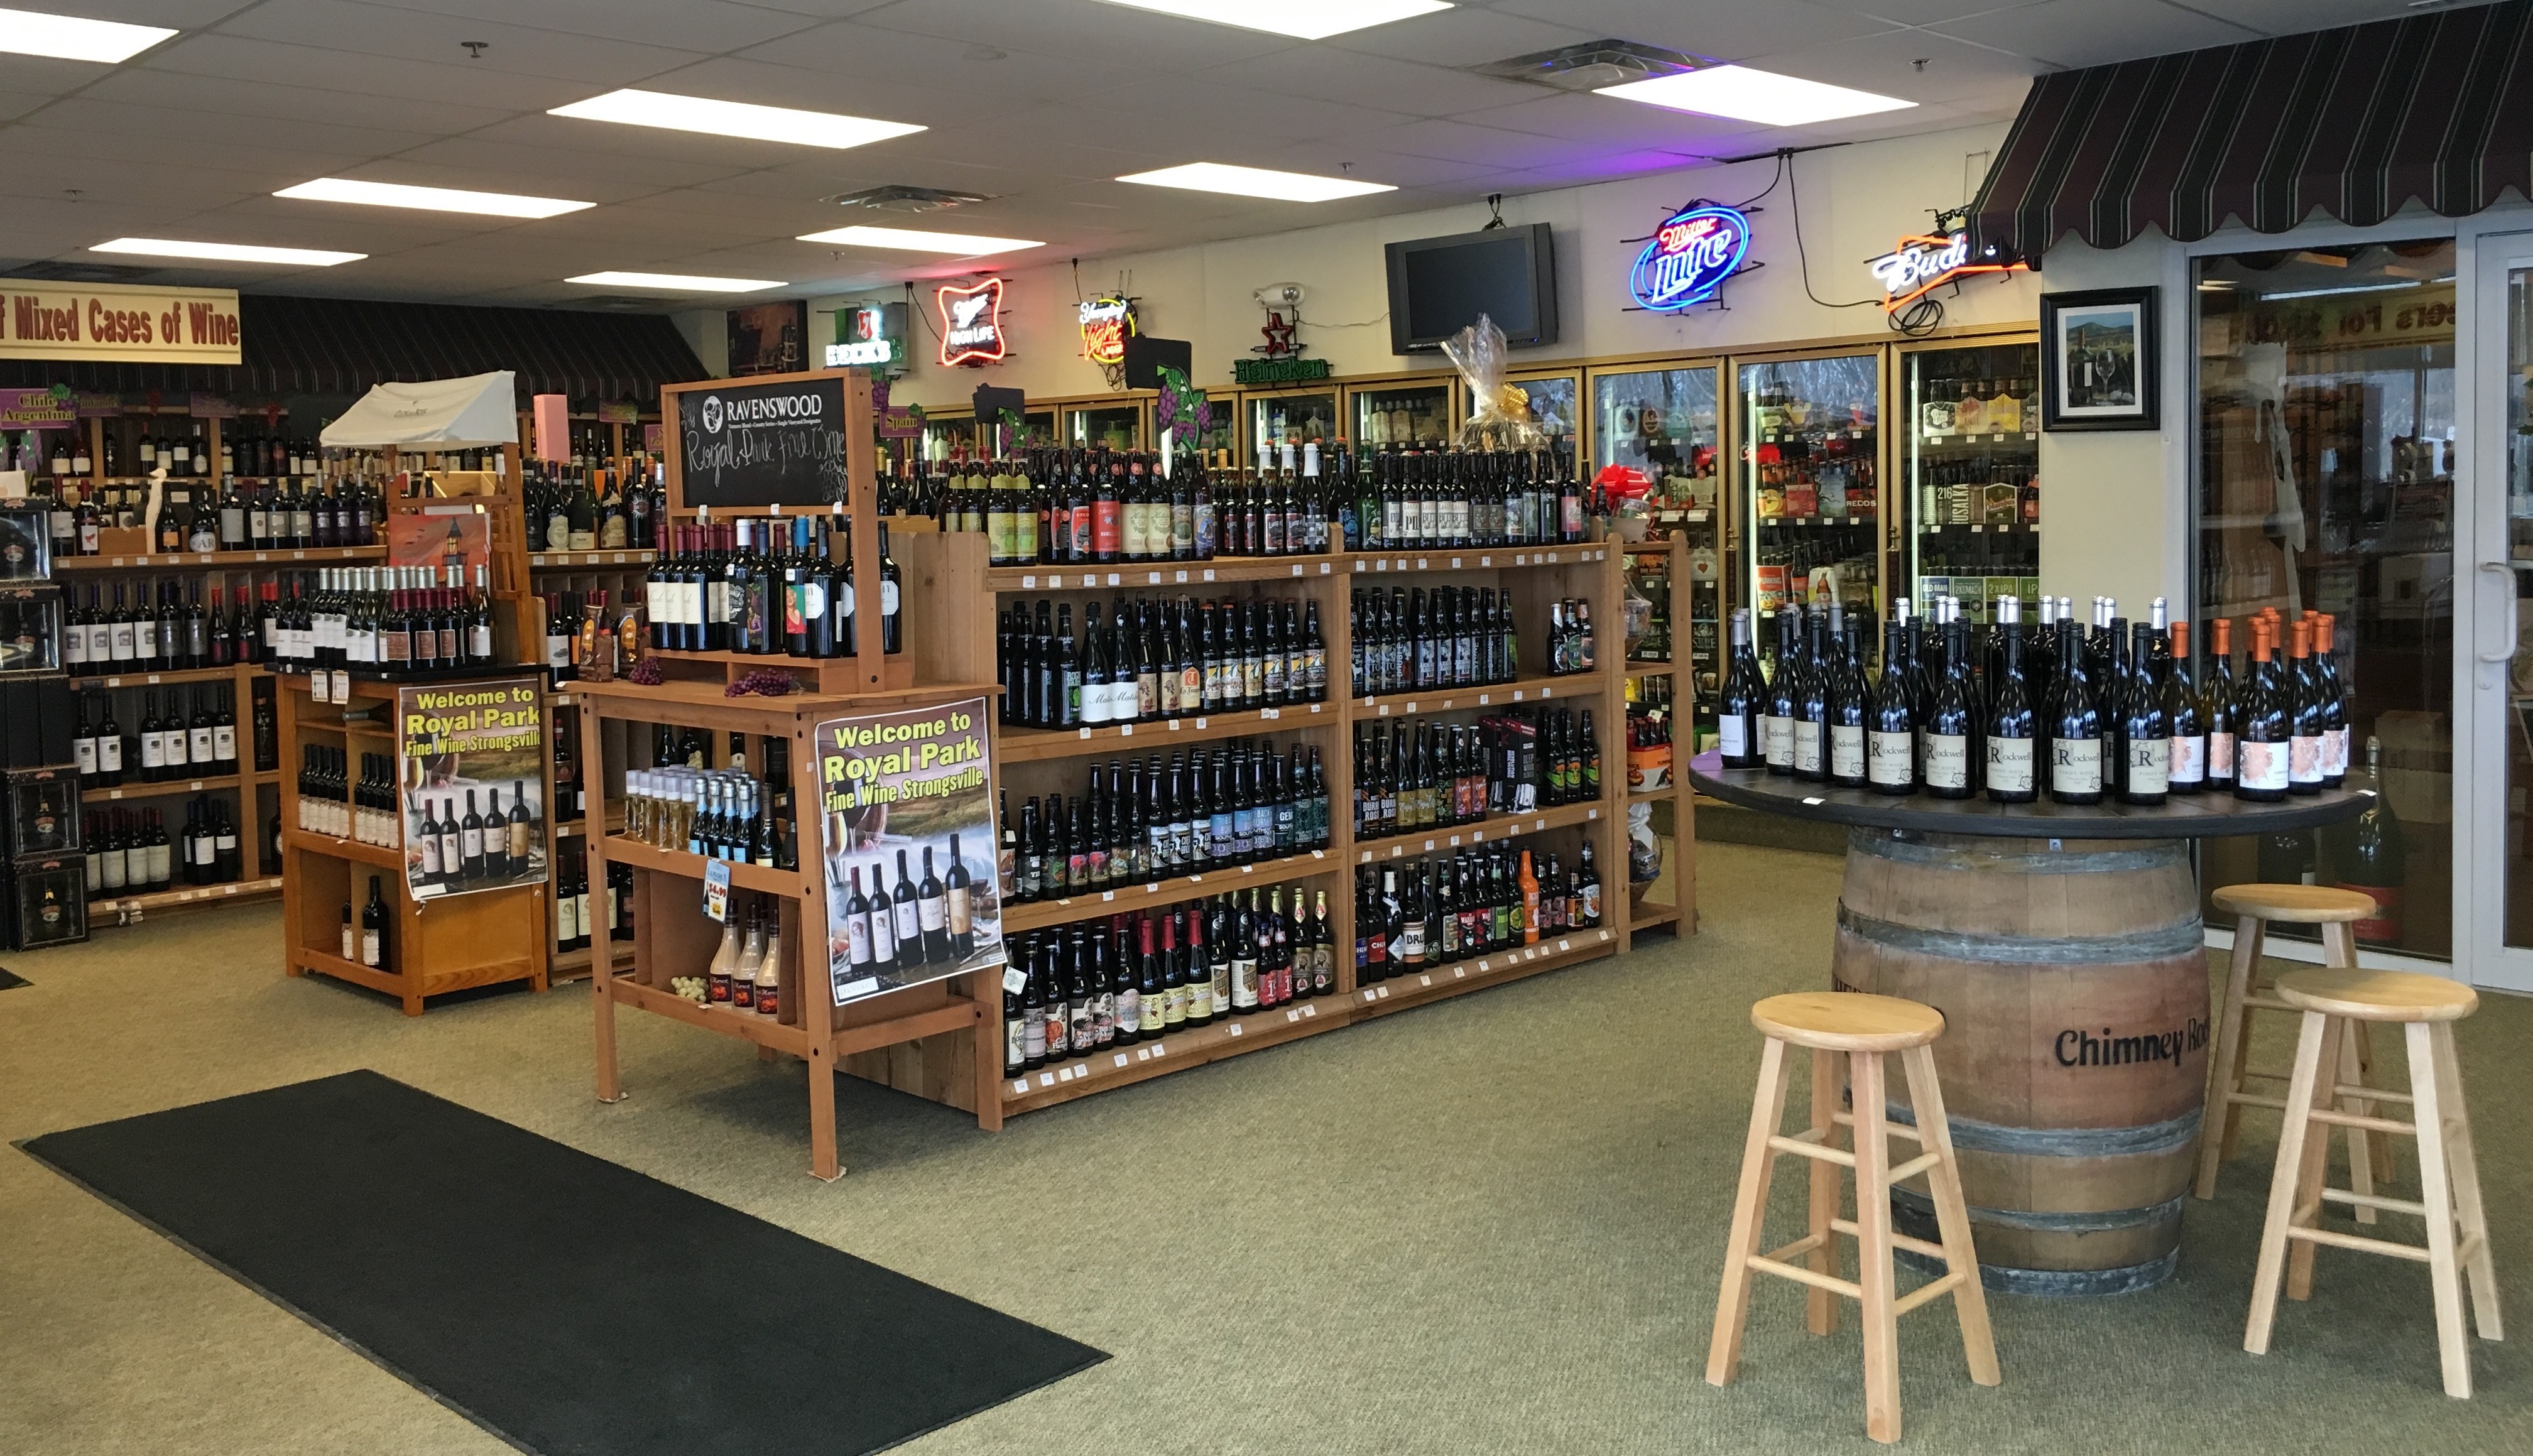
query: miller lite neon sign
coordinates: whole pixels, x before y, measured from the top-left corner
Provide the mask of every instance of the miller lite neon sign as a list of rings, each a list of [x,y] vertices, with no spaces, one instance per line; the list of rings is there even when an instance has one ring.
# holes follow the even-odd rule
[[[1868,266],[1883,289],[1885,313],[1894,312],[1942,284],[1980,274],[2028,270],[2028,264],[2020,260],[2004,261],[2004,256],[1992,247],[1977,261],[1973,260],[1966,232],[1955,231],[1946,236],[1914,235],[1902,238],[1893,252],[1869,261]]]
[[[942,367],[999,362],[1008,355],[1007,339],[999,320],[1007,281],[998,275],[971,287],[945,283],[936,289],[936,305],[940,321],[939,361]]]
[[[1723,282],[1740,268],[1749,247],[1750,225],[1744,212],[1718,204],[1690,205],[1666,219],[1635,262],[1630,277],[1631,294],[1645,310],[1672,312],[1712,300]]]

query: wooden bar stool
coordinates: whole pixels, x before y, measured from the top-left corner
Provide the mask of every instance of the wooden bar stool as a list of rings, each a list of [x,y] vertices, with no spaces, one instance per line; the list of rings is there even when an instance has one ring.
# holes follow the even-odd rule
[[[2287,1082],[2289,1074],[2248,1067],[2248,1014],[2253,1011],[2291,1012],[2292,1007],[2267,993],[2259,968],[2268,922],[2319,925],[2327,966],[2352,969],[2359,965],[2352,924],[2377,912],[2376,903],[2362,892],[2300,884],[2248,884],[2219,888],[2209,896],[2216,908],[2237,917],[2232,957],[2217,1027],[2216,1053],[2210,1060],[2207,1115],[2214,1126],[2204,1126],[2194,1195],[2203,1200],[2213,1198],[2219,1164],[2235,1156],[2241,1107],[2254,1106],[2284,1111],[2288,1099],[2245,1090],[2249,1080]],[[2387,1135],[2351,1128],[2346,1135],[2353,1192],[2371,1195],[2377,1174],[2392,1179],[2392,1151]],[[2363,1021],[2343,1021],[2336,1081],[2362,1089],[2371,1078],[2372,1040]],[[2371,1115],[2374,1099],[2351,1095],[2342,1110]],[[2361,1204],[2356,1215],[2361,1223],[2376,1223],[2377,1209]]]
[[[1755,1004],[1751,1016],[1765,1042],[1710,1349],[1708,1383],[1725,1386],[1737,1373],[1754,1272],[1768,1272],[1811,1287],[1806,1323],[1813,1334],[1830,1334],[1836,1321],[1830,1294],[1856,1299],[1862,1310],[1867,1433],[1880,1442],[1896,1441],[1901,1433],[1896,1319],[1947,1292],[1952,1293],[1972,1378],[1990,1387],[2002,1380],[1930,1045],[1945,1029],[1941,1013],[1913,1001],[1853,992],[1811,992],[1771,997]],[[1782,1152],[1813,1159],[1807,1236],[1763,1254],[1758,1252],[1775,1159]],[[1895,1183],[1925,1173],[1942,1242],[1933,1243],[1896,1234],[1891,1227],[1890,1189]],[[1810,1129],[1791,1137],[1779,1133],[1791,1072],[1788,1045],[1810,1048],[1813,1070]],[[1901,1052],[1916,1127],[1887,1123],[1883,1053]],[[1894,1248],[1944,1260],[1945,1274],[1903,1297],[1895,1292]],[[1834,1234],[1858,1242],[1858,1280],[1840,1279]],[[1857,1218],[1840,1218],[1838,1165],[1855,1169]],[[1835,1057],[1849,1058],[1854,1113],[1839,1110]],[[1918,1143],[1921,1154],[1893,1167],[1886,1140],[1894,1135]],[[1840,1126],[1855,1133],[1854,1151],[1837,1146]]]
[[[2245,1348],[2256,1355],[2268,1352],[2283,1271],[2286,1296],[2302,1301],[2310,1296],[2315,1245],[2326,1245],[2418,1260],[2429,1264],[2445,1392],[2458,1399],[2471,1396],[2470,1352],[2464,1329],[2462,1271],[2467,1270],[2472,1308],[2482,1339],[2503,1339],[2498,1292],[2450,1023],[2476,1010],[2477,994],[2466,985],[2430,975],[2331,968],[2293,970],[2276,977],[2276,995],[2304,1016],[2257,1266]],[[2330,1188],[2324,1181],[2327,1133],[2332,1125],[2418,1137],[2422,1199],[2415,1202]],[[2325,1053],[2340,1023],[2351,1021],[2404,1024],[2411,1085],[2408,1093],[2335,1085],[2324,1074]],[[2425,1248],[2317,1227],[2326,1200],[2422,1217],[2428,1234]],[[2411,1103],[2412,1121],[2405,1123],[2331,1108],[2332,1099],[2362,1090],[2372,1100]]]

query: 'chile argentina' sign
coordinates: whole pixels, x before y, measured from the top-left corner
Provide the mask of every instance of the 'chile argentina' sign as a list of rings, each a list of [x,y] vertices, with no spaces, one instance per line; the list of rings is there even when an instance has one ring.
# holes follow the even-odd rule
[[[1724,281],[1740,268],[1750,246],[1750,226],[1747,216],[1736,207],[1702,203],[1684,208],[1666,218],[1635,262],[1630,275],[1630,291],[1639,305],[1650,311],[1673,312],[1712,300]]]

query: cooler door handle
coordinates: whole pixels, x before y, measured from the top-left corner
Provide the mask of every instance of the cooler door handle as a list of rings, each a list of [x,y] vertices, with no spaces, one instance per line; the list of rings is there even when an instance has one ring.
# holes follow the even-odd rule
[[[2505,616],[2509,629],[2508,646],[2498,656],[2479,652],[2476,656],[2480,663],[2492,665],[2510,663],[2515,656],[2520,642],[2520,613],[2516,606],[2517,588],[2514,564],[2507,561],[2483,561],[2476,568],[2483,573],[2496,572],[2504,578],[2508,588],[2507,607]]]

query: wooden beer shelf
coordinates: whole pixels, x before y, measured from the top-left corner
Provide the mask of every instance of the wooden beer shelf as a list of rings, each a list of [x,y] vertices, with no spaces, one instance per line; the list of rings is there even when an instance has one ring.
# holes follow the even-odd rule
[[[234,569],[269,566],[323,565],[385,560],[386,547],[379,545],[365,547],[296,548],[200,553],[189,552],[144,554],[56,556],[53,565],[57,574],[128,570],[193,568]]]
[[[1600,821],[1606,804],[1597,800],[1550,807],[1523,814],[1502,814],[1453,826],[1422,828],[1411,832],[1355,842],[1356,864],[1433,853]]]
[[[141,784],[131,784],[105,788],[85,788],[82,792],[82,807],[111,803],[140,801],[198,793],[235,789],[260,782],[269,781],[277,777],[269,773],[261,775],[230,775]]]
[[[576,571],[647,568],[657,557],[656,552],[648,549],[608,549],[583,552],[572,551],[530,553],[527,559],[531,570],[572,570]]]
[[[727,863],[733,889],[745,889],[778,896],[795,896],[809,892],[820,873],[814,864],[791,871],[752,864],[715,860],[707,856],[679,850],[667,850],[613,831],[599,840],[606,860],[702,882],[713,863]]]
[[[993,592],[1037,592],[1090,590],[1142,590],[1309,578],[1338,574],[1344,553],[1253,557],[1221,557],[1201,561],[1089,563],[989,567],[983,573],[985,584]]]
[[[1352,993],[1351,1013],[1357,1017],[1380,1016],[1532,975],[1617,955],[1620,932],[1606,925],[1580,931],[1561,931],[1544,937],[1540,943],[1490,954],[1428,969],[1391,976]]]
[[[369,844],[355,840],[339,839],[286,826],[282,832],[283,846],[390,869],[401,877],[407,868],[403,851],[397,848]]]
[[[1250,888],[1269,888],[1296,879],[1320,876],[1343,868],[1332,850],[1319,849],[1281,858],[1210,869],[1202,873],[1150,883],[1084,893],[1069,898],[1008,905],[1002,913],[1005,937],[1104,915],[1167,906]]]
[[[1616,553],[1613,544],[1603,543],[1594,545],[1431,549],[1406,552],[1388,550],[1349,553],[1344,557],[1353,573],[1377,575],[1577,566],[1610,560]]]
[[[1124,1046],[1107,1045],[1018,1076],[1006,1076],[999,1081],[1004,1115],[1044,1108],[1079,1097],[1344,1026],[1351,1016],[1347,997],[1332,993],[1177,1032]]]
[[[265,671],[261,664],[251,664],[192,669],[151,670],[136,664],[114,665],[107,671],[99,671],[96,664],[72,664],[69,685],[74,692],[122,688],[140,688],[212,682],[235,682],[242,670],[251,673]]]
[[[1029,762],[1091,755],[1131,748],[1139,750],[1332,726],[1342,718],[1342,705],[1322,702],[1210,715],[1186,715],[1179,718],[1072,729],[1043,729],[1015,727],[999,729],[994,752],[1002,763]]]
[[[165,891],[138,894],[110,894],[88,901],[88,913],[92,921],[109,914],[120,920],[149,910],[261,901],[280,893],[283,881],[277,875],[206,886],[177,886]]]
[[[1352,698],[1347,705],[1354,721],[1376,721],[1396,715],[1406,717],[1482,708],[1503,709],[1519,704],[1544,702],[1578,703],[1589,709],[1609,688],[1609,675],[1597,671],[1585,673],[1530,676],[1500,683],[1460,688],[1409,691]]]

